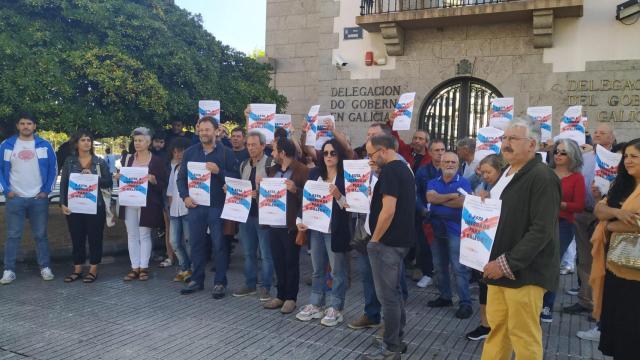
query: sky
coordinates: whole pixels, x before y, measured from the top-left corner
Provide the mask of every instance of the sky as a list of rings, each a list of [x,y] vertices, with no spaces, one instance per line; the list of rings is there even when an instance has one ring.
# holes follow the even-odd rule
[[[266,6],[266,0],[175,0],[175,4],[195,14],[201,14],[204,28],[211,33],[221,42],[245,53],[250,53],[256,48],[264,50],[265,46]]]

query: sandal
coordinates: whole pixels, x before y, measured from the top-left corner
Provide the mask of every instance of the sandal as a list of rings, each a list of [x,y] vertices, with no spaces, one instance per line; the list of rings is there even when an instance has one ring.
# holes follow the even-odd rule
[[[125,281],[131,281],[136,279],[139,278],[139,274],[140,274],[138,270],[132,270],[122,279]]]
[[[76,272],[74,272],[68,276],[64,278],[64,282],[66,283],[70,283],[75,281],[79,279],[83,276],[82,272],[78,273]]]
[[[149,278],[148,269],[140,269],[139,275],[138,279],[141,281],[147,281]]]
[[[172,259],[168,257],[159,264],[160,269],[161,268],[164,268],[173,266],[173,262]]]
[[[96,281],[97,279],[97,274],[88,273],[87,276],[84,277],[83,282],[84,283],[92,283]]]

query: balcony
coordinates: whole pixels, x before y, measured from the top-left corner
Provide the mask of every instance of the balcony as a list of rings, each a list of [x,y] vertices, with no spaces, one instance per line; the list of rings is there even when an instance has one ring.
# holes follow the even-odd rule
[[[356,24],[370,32],[382,32],[389,56],[399,52],[401,56],[404,39],[404,29],[452,26],[521,21],[533,21],[534,46],[538,48],[552,47],[553,17],[581,17],[583,12],[583,0],[361,0],[360,11],[361,15],[356,17]]]

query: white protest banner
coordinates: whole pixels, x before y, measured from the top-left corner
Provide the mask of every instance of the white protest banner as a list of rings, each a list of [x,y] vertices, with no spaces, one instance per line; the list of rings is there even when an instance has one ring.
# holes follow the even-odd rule
[[[198,104],[198,108],[199,118],[201,118],[206,116],[210,116],[214,118],[219,125],[220,121],[220,101],[216,100],[200,100]]]
[[[596,147],[595,163],[596,161],[594,181],[599,190],[602,195],[606,195],[608,193],[611,182],[616,178],[618,171],[618,166],[622,158],[622,154],[614,153],[609,151],[600,145],[598,144]]]
[[[73,213],[89,214],[93,215],[97,214],[98,188],[98,175],[77,173],[71,173],[69,176],[69,180],[67,201],[69,210]]]
[[[206,206],[210,206],[211,196],[210,198],[211,192],[210,188],[211,180],[211,172],[206,169],[206,163],[202,162],[187,162],[187,175],[189,196],[197,205]]]
[[[514,98],[496,98],[491,101],[491,109],[490,126],[503,130],[505,129],[513,118],[514,114]]]
[[[122,167],[120,170],[120,178],[119,182],[118,203],[123,206],[146,207],[147,194],[148,188],[148,167]]]
[[[529,107],[527,110],[527,114],[530,120],[536,124],[540,126],[541,136],[541,142],[545,142],[548,140],[552,139],[552,106],[542,106],[540,107]]]
[[[547,154],[548,156],[547,152],[541,151],[537,152],[541,157],[541,159],[543,163],[547,163]]]
[[[343,160],[346,200],[349,206],[345,209],[350,212],[363,213],[369,213],[370,206],[369,195],[369,185],[371,174],[371,169],[368,163],[368,160]]]
[[[501,138],[504,133],[502,130],[492,127],[486,127],[478,129],[477,134],[476,149],[474,157],[474,160],[479,162],[487,156],[493,154],[500,154],[501,148],[502,143]]]
[[[306,126],[305,124],[306,133],[306,137],[305,144],[307,146],[314,146],[315,148],[316,143],[317,125],[317,121],[320,105],[315,105],[310,108],[308,113],[305,117]]]
[[[261,180],[259,190],[259,224],[263,225],[286,226],[286,201],[287,191],[285,182],[286,178],[265,178]]]
[[[325,233],[329,233],[333,201],[333,197],[330,193],[329,188],[330,183],[308,180],[305,184],[303,191],[303,195],[302,222],[310,229]]]
[[[569,107],[565,112],[560,123],[560,133],[554,139],[554,141],[558,139],[571,139],[575,141],[580,145],[584,145],[586,142],[585,128],[584,119],[582,115],[582,105]]]
[[[405,93],[400,96],[398,101],[392,114],[392,117],[394,120],[392,129],[395,131],[406,130],[410,129],[415,97],[416,93],[412,92],[410,93]]]
[[[276,114],[274,120],[274,128],[278,128],[279,127],[284,128],[287,132],[287,134],[289,134],[291,129],[291,115],[289,114]]]
[[[318,116],[316,124],[317,125],[317,129],[315,147],[316,150],[321,150],[324,143],[329,140],[333,138],[333,132],[332,130],[335,126],[335,120],[333,115],[327,115],[323,116]]]
[[[226,195],[224,207],[220,218],[236,221],[242,223],[246,223],[251,208],[252,198],[252,186],[251,181],[225,177],[226,191]]]
[[[274,136],[274,121],[276,114],[276,104],[250,104],[250,111],[248,117],[248,123],[247,125],[248,131],[254,130],[258,130],[265,136],[267,143],[272,143]]]
[[[489,261],[492,246],[495,239],[495,235],[500,216],[501,208],[501,200],[487,198],[483,201],[479,196],[467,195],[465,199],[463,206],[462,212],[460,244],[460,263],[476,270],[483,271],[484,267]]]

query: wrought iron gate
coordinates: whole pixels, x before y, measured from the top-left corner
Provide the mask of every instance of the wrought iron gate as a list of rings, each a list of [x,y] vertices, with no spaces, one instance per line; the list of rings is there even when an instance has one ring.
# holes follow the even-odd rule
[[[460,77],[449,80],[435,88],[426,99],[421,108],[419,128],[427,131],[432,139],[439,138],[444,140],[448,149],[454,149],[456,140],[468,136],[476,137],[477,129],[488,126],[489,122],[487,111],[489,107],[491,99],[502,96],[500,92],[493,86],[485,81],[470,77]]]

